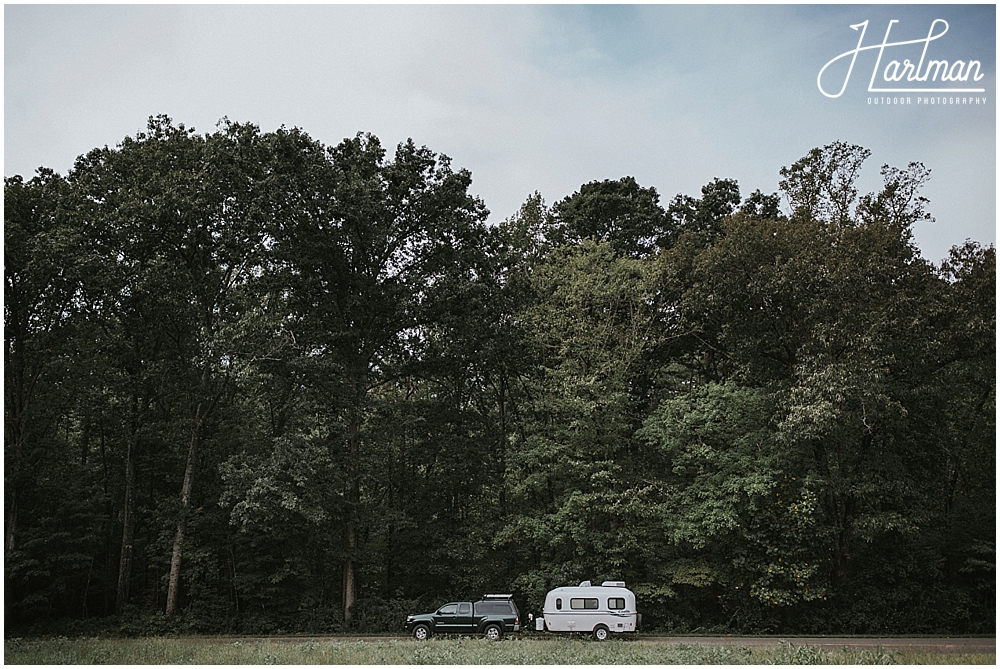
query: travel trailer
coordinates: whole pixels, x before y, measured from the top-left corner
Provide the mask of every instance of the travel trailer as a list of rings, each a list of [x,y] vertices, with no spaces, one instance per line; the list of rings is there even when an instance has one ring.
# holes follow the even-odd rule
[[[605,581],[599,586],[593,586],[588,580],[575,587],[561,587],[550,591],[546,596],[542,616],[535,620],[536,630],[560,633],[579,633],[592,634],[596,640],[604,640],[612,633],[636,633],[641,617],[636,610],[635,594],[626,588],[623,581]]]

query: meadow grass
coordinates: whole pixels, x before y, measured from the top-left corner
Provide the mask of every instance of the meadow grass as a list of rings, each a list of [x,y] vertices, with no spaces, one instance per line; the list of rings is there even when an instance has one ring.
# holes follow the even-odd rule
[[[274,664],[406,665],[411,664],[451,665],[530,665],[767,664],[995,664],[995,654],[960,655],[912,651],[868,650],[829,650],[786,643],[776,647],[714,646],[656,643],[639,640],[614,640],[598,643],[583,639],[561,638],[543,641],[509,638],[499,642],[468,638],[450,639],[437,638],[424,642],[408,640],[362,641],[305,641],[144,638],[136,639],[59,638],[55,639],[11,639],[4,642],[4,665],[66,664],[153,664],[200,664],[209,665]]]

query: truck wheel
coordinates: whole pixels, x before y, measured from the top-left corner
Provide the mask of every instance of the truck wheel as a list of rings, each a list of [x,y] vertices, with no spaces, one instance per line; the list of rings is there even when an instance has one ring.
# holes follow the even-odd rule
[[[503,630],[499,625],[493,624],[489,624],[484,629],[484,634],[485,638],[493,641],[501,639],[503,635]]]
[[[431,636],[429,627],[423,624],[419,624],[414,628],[413,633],[414,638],[419,641],[427,640]]]
[[[603,641],[607,639],[609,634],[609,631],[607,627],[603,625],[599,625],[593,629],[593,638],[597,641]]]

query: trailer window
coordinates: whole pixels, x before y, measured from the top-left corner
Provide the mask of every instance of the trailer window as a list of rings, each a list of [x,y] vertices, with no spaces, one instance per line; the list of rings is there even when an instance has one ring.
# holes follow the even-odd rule
[[[570,608],[574,610],[597,610],[599,606],[597,598],[571,598],[570,603]]]
[[[557,611],[562,609],[562,602],[561,598],[557,598],[556,601],[556,607]]]
[[[608,608],[612,610],[620,610],[625,609],[625,598],[608,598]]]

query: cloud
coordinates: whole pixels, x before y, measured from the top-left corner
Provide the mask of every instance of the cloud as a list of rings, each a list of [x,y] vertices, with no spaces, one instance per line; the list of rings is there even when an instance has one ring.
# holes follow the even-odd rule
[[[873,150],[864,187],[878,187],[878,165],[923,160],[934,172],[932,209],[940,223],[916,235],[933,259],[969,235],[991,243],[996,233],[962,221],[995,221],[995,192],[985,181],[995,177],[995,102],[981,109],[878,108],[865,105],[863,80],[837,101],[819,95],[814,79],[823,63],[852,45],[849,25],[867,17],[877,33],[894,16],[911,31],[946,11],[956,40],[949,48],[970,51],[989,63],[988,87],[995,92],[995,7],[646,5],[9,5],[5,9],[5,174],[29,174],[40,164],[66,172],[76,156],[96,146],[112,145],[144,128],[147,116],[163,113],[206,132],[222,117],[256,123],[266,132],[282,125],[299,127],[328,145],[361,131],[374,132],[388,148],[408,138],[452,157],[456,166],[473,170],[474,188],[499,220],[513,214],[528,195],[539,189],[550,203],[571,193],[586,181],[632,175],[643,185],[656,187],[665,201],[679,192],[696,194],[713,177],[737,178],[743,192],[776,190],[779,170],[812,149],[841,138]]]

